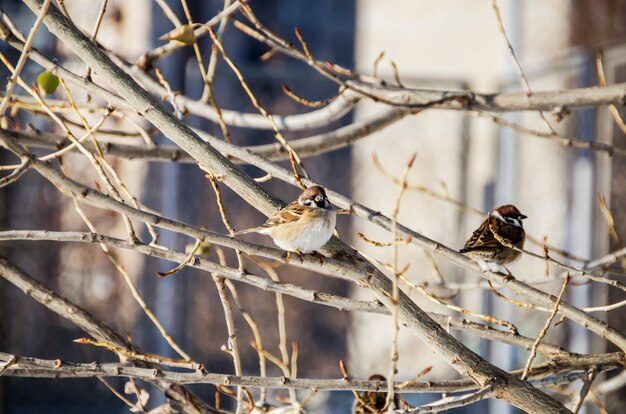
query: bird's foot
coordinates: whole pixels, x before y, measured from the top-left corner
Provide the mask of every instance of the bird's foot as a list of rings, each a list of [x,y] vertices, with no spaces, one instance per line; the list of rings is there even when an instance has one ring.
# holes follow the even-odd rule
[[[510,271],[505,267],[497,263],[488,261],[480,260],[478,262],[479,268],[480,266],[481,271],[485,272],[489,272],[503,274],[512,277],[512,275]]]
[[[296,254],[302,264],[304,261],[305,253],[297,249],[294,251],[287,251],[285,255],[283,257],[283,261],[288,264],[290,260],[294,257],[294,253]]]
[[[515,278],[513,274],[511,273],[509,269],[505,268],[507,275],[505,278],[505,282],[506,281],[514,280]]]
[[[304,259],[305,253],[304,253],[298,249],[296,249],[296,254],[297,254],[299,258],[301,263],[305,262],[304,261]]]
[[[292,257],[293,256],[291,251],[287,251],[283,256],[283,259],[284,263],[289,263]]]
[[[315,252],[310,253],[314,256],[318,258],[320,262],[320,266],[323,266],[324,262],[324,258],[325,256],[319,252],[317,251],[313,251]]]

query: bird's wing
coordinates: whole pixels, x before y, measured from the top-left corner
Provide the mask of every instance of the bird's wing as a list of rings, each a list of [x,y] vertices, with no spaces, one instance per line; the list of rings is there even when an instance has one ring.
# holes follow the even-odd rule
[[[298,201],[294,201],[274,215],[268,218],[268,219],[260,228],[265,228],[274,227],[278,225],[296,222],[302,217],[305,212],[307,207],[300,205]]]
[[[481,225],[472,235],[466,243],[464,247],[461,251],[461,253],[484,248],[489,247],[498,247],[502,245],[494,236],[490,229],[489,222],[489,217]]]
[[[269,217],[263,225],[253,228],[239,231],[235,233],[236,235],[254,232],[259,232],[263,230],[287,223],[292,223],[298,221],[302,216],[306,210],[307,207],[300,205],[297,200],[292,202],[274,215]]]

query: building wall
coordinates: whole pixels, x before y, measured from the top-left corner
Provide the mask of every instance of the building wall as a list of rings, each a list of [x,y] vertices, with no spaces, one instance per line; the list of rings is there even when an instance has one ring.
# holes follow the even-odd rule
[[[431,110],[407,118],[355,145],[353,151],[353,196],[358,201],[387,214],[392,212],[398,188],[372,166],[371,156],[374,152],[391,173],[399,178],[410,153],[417,152],[417,160],[408,181],[448,194],[472,207],[487,211],[498,205],[512,203],[530,218],[525,223],[528,233],[540,238],[546,234],[550,243],[589,257],[592,246],[575,241],[593,234],[593,189],[595,165],[589,154],[572,151],[558,144],[497,127],[490,121],[462,112]],[[393,83],[389,58],[397,63],[404,86],[452,89],[464,88],[484,92],[523,90],[495,18],[491,2],[461,0],[380,2],[373,0],[359,0],[357,8],[357,68],[368,74],[380,51],[386,51],[379,72]],[[562,1],[527,2],[499,1],[505,28],[534,90],[551,90],[579,86],[588,81],[583,70],[574,67],[572,73],[554,66],[554,59],[570,52],[570,4]],[[399,221],[423,234],[458,250],[484,218],[461,211],[446,203],[416,192],[408,192],[404,198]],[[378,325],[389,324],[389,320],[379,316],[355,315],[349,339],[352,370],[364,378],[374,372],[388,373],[391,330],[382,331]],[[523,327],[522,333],[536,337],[546,316],[537,312],[518,320],[519,310],[505,304],[487,291],[473,290],[450,300],[475,312],[490,313]],[[427,346],[408,333],[400,337],[400,379],[409,379],[427,365],[436,365],[429,378],[449,377],[451,370],[432,355]],[[525,361],[526,353],[479,341],[473,336],[457,334],[464,342],[503,368],[517,368]],[[414,283],[434,283],[429,258],[415,246],[400,247],[400,267],[411,263],[407,275]],[[593,139],[593,121],[583,113],[557,125],[550,114],[545,115],[559,132]],[[526,281],[544,278],[544,263],[525,257],[511,267],[512,272]],[[461,271],[442,260],[434,258],[447,281],[475,281],[481,278],[477,275]],[[352,242],[368,255],[388,264],[392,259],[392,249],[375,247],[352,236]],[[510,120],[541,130],[547,129],[536,112],[506,116]],[[380,241],[390,241],[389,235],[359,220],[353,220],[354,229]],[[358,118],[385,110],[383,105],[365,102],[359,105]],[[429,311],[446,312],[444,308],[412,291],[418,304]],[[587,349],[588,336],[574,346]],[[559,282],[546,287],[551,291],[559,290]],[[541,247],[526,244],[530,250],[541,252]],[[352,294],[361,298],[364,294],[355,287]],[[371,335],[373,329],[387,334]],[[585,302],[587,293],[576,299]]]

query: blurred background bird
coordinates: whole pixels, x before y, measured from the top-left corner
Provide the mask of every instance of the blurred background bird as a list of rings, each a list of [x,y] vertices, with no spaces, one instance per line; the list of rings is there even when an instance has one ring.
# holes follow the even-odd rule
[[[383,391],[366,391],[358,395],[358,396],[355,400],[353,411],[354,414],[377,414],[386,412],[388,408],[387,406],[387,399],[388,393]],[[385,377],[378,374],[374,374],[369,377],[369,381],[386,381]],[[395,394],[392,403],[392,409],[399,409],[399,399],[397,394]]]

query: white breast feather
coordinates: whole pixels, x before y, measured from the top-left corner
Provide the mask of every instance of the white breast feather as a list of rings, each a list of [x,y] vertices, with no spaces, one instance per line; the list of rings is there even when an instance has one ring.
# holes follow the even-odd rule
[[[331,211],[313,219],[306,225],[306,231],[301,231],[294,237],[290,240],[282,240],[278,237],[274,237],[274,242],[280,247],[285,250],[292,251],[300,251],[304,253],[309,253],[317,250],[323,246],[332,236],[336,223],[336,212]]]

